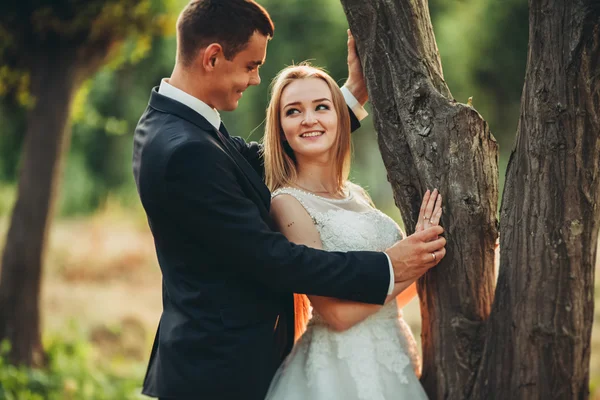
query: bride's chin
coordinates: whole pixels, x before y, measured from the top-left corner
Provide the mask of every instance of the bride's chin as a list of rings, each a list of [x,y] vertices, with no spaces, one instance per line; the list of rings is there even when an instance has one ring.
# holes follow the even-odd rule
[[[304,162],[326,162],[331,160],[331,154],[329,149],[325,150],[317,151],[316,150],[310,151],[294,151],[297,161],[299,162],[303,161]]]

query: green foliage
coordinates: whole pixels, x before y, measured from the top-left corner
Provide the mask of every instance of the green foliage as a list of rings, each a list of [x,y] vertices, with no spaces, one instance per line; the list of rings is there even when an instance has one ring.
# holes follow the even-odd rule
[[[160,34],[169,20],[159,13],[162,2],[149,0],[38,0],[32,1],[1,2],[0,11],[0,59],[4,60],[4,65],[0,70],[0,96],[14,94],[24,106],[30,104],[34,99],[27,98],[28,72],[33,63],[40,62],[35,56],[49,48],[51,52],[67,51],[56,56],[63,57],[69,53],[75,53],[82,65],[114,47],[115,43],[137,36],[139,45],[129,52],[131,60],[139,59],[147,49],[151,35]],[[96,62],[102,62],[102,57]]]
[[[486,119],[499,143],[502,156],[508,156],[516,130],[520,106],[520,95],[523,87],[526,65],[528,38],[528,5],[526,0],[509,0],[501,2],[494,0],[465,0],[445,5],[445,11],[433,21],[436,38],[442,58],[445,79],[458,102],[466,103],[469,97],[473,96],[473,105]]]
[[[6,359],[10,346],[5,340],[0,347],[0,399],[11,400],[54,400],[87,399],[93,400],[136,399],[141,399],[140,390],[145,365],[134,365],[127,368],[128,374],[117,374],[107,365],[95,362],[91,345],[82,339],[81,333],[72,328],[67,337],[55,335],[46,341],[47,368],[43,369],[20,367],[9,364]]]
[[[11,90],[14,91],[14,95],[17,103],[22,106],[28,108],[34,105],[35,101],[29,92],[30,77],[29,73],[23,70],[13,69],[6,65],[0,66],[0,97],[8,94]]]
[[[2,185],[0,188],[0,216],[7,215],[12,211],[12,207],[15,200],[15,194],[16,194],[14,186],[10,185]]]

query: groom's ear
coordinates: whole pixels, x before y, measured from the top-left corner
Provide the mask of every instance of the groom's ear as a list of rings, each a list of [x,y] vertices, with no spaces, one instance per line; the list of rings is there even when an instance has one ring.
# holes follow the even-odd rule
[[[204,51],[201,55],[201,59],[202,65],[206,71],[210,71],[214,70],[219,58],[223,53],[222,46],[217,43],[212,43],[206,47]]]

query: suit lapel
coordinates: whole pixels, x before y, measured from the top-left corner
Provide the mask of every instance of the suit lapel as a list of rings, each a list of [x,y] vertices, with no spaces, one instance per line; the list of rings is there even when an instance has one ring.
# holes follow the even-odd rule
[[[156,86],[152,91],[149,104],[152,107],[160,111],[175,115],[192,123],[197,126],[203,131],[213,136],[224,148],[247,178],[257,193],[268,211],[270,207],[270,192],[259,175],[250,165],[243,156],[233,145],[230,141],[228,133],[222,123],[223,133],[220,132],[202,116],[194,110],[179,102],[158,93],[158,89]]]
[[[221,124],[221,129],[219,130],[214,129],[215,134],[231,156],[238,166],[244,173],[261,198],[267,210],[270,208],[270,192],[258,174],[247,161],[233,145],[230,140],[230,136],[223,124]]]

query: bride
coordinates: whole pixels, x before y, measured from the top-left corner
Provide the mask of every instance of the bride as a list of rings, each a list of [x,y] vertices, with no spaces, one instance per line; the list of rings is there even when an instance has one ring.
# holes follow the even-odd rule
[[[348,111],[341,92],[333,79],[322,70],[308,65],[286,67],[275,79],[267,112],[267,122],[264,142],[265,178],[272,195],[271,212],[280,231],[292,242],[329,251],[346,251],[359,250],[382,251],[403,237],[403,233],[393,220],[375,208],[367,193],[359,186],[348,181],[351,142]],[[396,288],[383,307],[317,296],[295,295],[296,327],[296,345],[274,377],[267,395],[268,400],[290,399],[341,400],[427,399],[426,395],[418,379],[419,365],[415,341],[399,310],[416,295],[415,284],[400,293]],[[417,227],[421,230],[440,221],[442,196],[435,190],[425,194]]]

